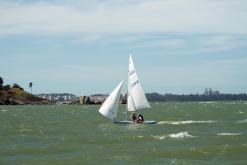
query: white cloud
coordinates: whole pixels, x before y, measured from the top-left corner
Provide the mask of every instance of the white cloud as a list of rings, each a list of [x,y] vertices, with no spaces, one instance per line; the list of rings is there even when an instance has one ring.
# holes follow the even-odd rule
[[[245,0],[225,1],[218,0],[214,1],[210,0],[161,0],[151,1],[147,0],[141,1],[121,1],[94,1],[90,3],[86,1],[81,1],[85,3],[74,2],[74,6],[67,3],[62,4],[54,3],[4,3],[0,1],[1,5],[0,10],[0,35],[24,34],[47,35],[54,35],[68,33],[139,33],[178,32],[215,33],[247,33],[247,3]]]
[[[247,66],[247,58],[237,58],[235,59],[223,59],[212,61],[208,61],[208,63],[213,65],[224,66],[225,68],[228,67],[228,68],[231,67],[235,68],[241,66],[239,67],[243,66]]]
[[[162,39],[164,40],[159,40],[153,41],[138,45],[137,47],[147,47],[145,48],[150,47],[164,47],[175,48],[180,47],[186,44],[186,40],[182,39]]]
[[[247,89],[245,88],[246,80],[243,76],[243,72],[240,72],[237,66],[242,65],[241,69],[244,66],[246,66],[246,57],[244,61],[238,60],[218,60],[214,62],[210,61],[201,62],[197,64],[190,65],[174,66],[156,66],[154,65],[139,72],[141,76],[145,75],[144,79],[141,79],[147,90],[148,89],[153,89],[147,92],[158,91],[161,93],[172,93],[176,92],[185,94],[186,93],[196,93],[200,91],[203,91],[206,87],[210,87],[214,89],[220,90],[222,92],[231,92],[235,93],[242,92]],[[159,80],[158,84],[155,80]]]
[[[145,48],[152,48],[156,47],[163,48],[167,48],[172,49],[184,46],[187,42],[185,39],[157,39],[159,40],[155,39],[157,40],[153,40],[140,43],[139,44],[138,42],[136,47]]]
[[[27,71],[28,74],[26,74],[20,75],[18,71],[15,73],[20,76],[19,77],[23,79],[27,79],[31,77],[35,78],[37,80],[42,80],[58,82],[70,83],[72,81],[76,80],[76,82],[93,82],[91,81],[98,82],[99,80],[102,82],[108,82],[112,81],[112,77],[116,78],[113,80],[121,80],[122,78],[126,73],[124,69],[120,67],[118,70],[113,69],[113,67],[115,68],[115,66],[111,66],[106,67],[98,66],[94,66],[88,67],[90,66],[70,65],[56,65],[58,66],[54,66],[43,68],[34,69],[30,71]]]
[[[78,39],[75,40],[77,43],[88,44],[94,43],[99,41],[104,37],[102,35],[96,34],[92,34],[90,35],[84,35],[76,38]]]
[[[247,44],[247,40],[246,35],[239,35],[223,34],[219,34],[217,35],[213,35],[198,37],[196,40],[197,44],[201,47],[199,49],[202,51],[212,52],[213,51],[224,51],[239,48],[243,47],[245,48]]]

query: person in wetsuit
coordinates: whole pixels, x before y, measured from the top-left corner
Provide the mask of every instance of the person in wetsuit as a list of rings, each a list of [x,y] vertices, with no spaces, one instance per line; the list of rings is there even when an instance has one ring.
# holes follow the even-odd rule
[[[138,114],[137,119],[137,123],[143,123],[144,119],[144,117],[140,114]]]
[[[135,121],[136,123],[137,119],[136,113],[133,112],[130,118],[134,123]]]
[[[137,114],[133,112],[130,118],[133,122],[138,123],[143,123],[144,119],[144,117],[140,114],[137,115]]]

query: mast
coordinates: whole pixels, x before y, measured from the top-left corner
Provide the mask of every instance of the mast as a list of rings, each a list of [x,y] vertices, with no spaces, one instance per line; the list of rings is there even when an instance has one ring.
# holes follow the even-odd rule
[[[128,75],[128,78],[127,89],[126,102],[127,102],[126,105],[126,121],[128,121],[128,107],[129,101],[128,103],[129,91],[129,61],[128,63],[128,73],[127,71]]]
[[[128,121],[128,101],[126,104],[126,121]],[[128,97],[128,91],[127,93],[127,97]],[[126,98],[126,99],[127,99],[128,98]]]

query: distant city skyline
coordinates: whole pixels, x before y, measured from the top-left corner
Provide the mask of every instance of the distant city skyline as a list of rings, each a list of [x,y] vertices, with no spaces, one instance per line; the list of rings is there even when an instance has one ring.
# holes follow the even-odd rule
[[[214,0],[159,0],[155,1],[149,0],[109,0],[105,1],[93,0],[46,0],[42,1],[18,0],[5,1],[0,0],[0,75],[4,80],[5,84],[17,83],[29,92],[29,82],[33,83],[33,93],[70,93],[78,96],[98,93],[107,94],[122,80],[126,80],[122,93],[126,93],[126,86],[128,71],[128,57],[131,52],[140,81],[146,93],[157,92],[162,94],[167,93],[181,94],[198,93],[204,93],[205,88],[211,88],[222,93],[247,93],[247,10],[247,1],[243,0],[228,1]]]

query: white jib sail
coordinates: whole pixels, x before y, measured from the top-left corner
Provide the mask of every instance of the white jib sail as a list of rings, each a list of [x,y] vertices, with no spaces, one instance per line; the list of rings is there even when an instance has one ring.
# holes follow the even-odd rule
[[[129,68],[128,85],[128,111],[133,111],[145,108],[150,108],[150,106],[148,102],[142,87],[141,85],[135,69],[131,55],[130,54],[129,61]]]
[[[123,80],[112,92],[110,95],[103,104],[99,110],[100,113],[106,117],[111,118],[109,119],[113,119],[116,118],[117,114],[118,102],[120,97],[121,89],[123,85],[123,81],[124,82]]]

